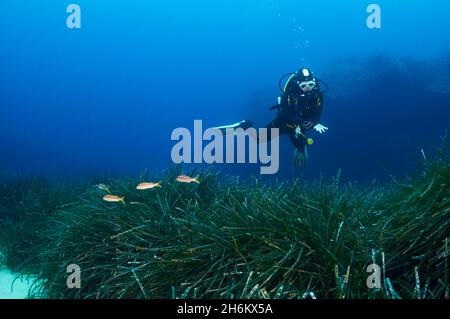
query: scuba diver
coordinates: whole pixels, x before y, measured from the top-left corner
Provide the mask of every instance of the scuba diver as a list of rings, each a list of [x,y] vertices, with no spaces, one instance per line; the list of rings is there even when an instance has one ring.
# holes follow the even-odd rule
[[[270,110],[277,110],[277,117],[267,125],[267,141],[271,140],[270,128],[278,128],[280,135],[288,135],[295,148],[293,160],[295,166],[305,166],[308,161],[307,145],[312,145],[313,141],[305,136],[306,132],[313,129],[322,134],[329,129],[321,124],[320,120],[323,107],[323,94],[328,90],[328,85],[314,76],[310,69],[302,67],[298,72],[285,74],[280,80],[279,84],[282,94],[278,99],[278,104],[270,108]],[[251,121],[244,120],[238,123],[228,126],[216,127],[224,131],[227,128],[241,128],[245,130],[253,126]],[[288,76],[290,76],[283,89],[281,85],[282,81]],[[327,90],[323,92],[320,87],[319,82],[324,84],[327,88]]]

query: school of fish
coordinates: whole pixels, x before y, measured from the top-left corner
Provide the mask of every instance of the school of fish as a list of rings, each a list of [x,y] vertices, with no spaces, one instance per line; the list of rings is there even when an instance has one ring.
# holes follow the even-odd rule
[[[103,200],[108,202],[112,202],[125,204],[125,196],[119,196],[111,194],[109,187],[105,184],[97,184],[97,188],[109,194],[103,196]],[[162,188],[161,182],[140,182],[136,187],[137,190],[147,190],[155,188]],[[194,178],[186,175],[179,175],[176,179],[177,182],[184,183],[194,183],[201,184],[197,177]],[[137,204],[137,202],[133,202],[133,204]]]

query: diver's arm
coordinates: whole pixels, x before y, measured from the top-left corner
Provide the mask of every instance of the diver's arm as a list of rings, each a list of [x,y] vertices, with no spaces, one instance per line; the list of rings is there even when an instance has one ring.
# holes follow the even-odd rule
[[[324,93],[320,92],[318,97],[317,104],[318,108],[315,115],[314,122],[315,125],[314,126],[315,131],[316,131],[322,134],[328,130],[328,127],[326,127],[321,124],[320,123],[321,114],[323,109],[323,94]]]
[[[322,129],[318,130],[317,127],[320,126],[326,130],[327,128],[324,127],[320,125],[321,116],[323,108],[323,94],[319,91],[318,96],[316,102],[308,112],[306,119],[306,120],[301,123],[301,128],[305,131],[313,129],[313,128],[322,133],[323,131]]]
[[[318,95],[316,102],[316,104],[313,108],[311,112],[311,120],[315,126],[321,123],[320,122],[320,121],[323,108],[323,99],[324,97],[322,92],[319,92]]]

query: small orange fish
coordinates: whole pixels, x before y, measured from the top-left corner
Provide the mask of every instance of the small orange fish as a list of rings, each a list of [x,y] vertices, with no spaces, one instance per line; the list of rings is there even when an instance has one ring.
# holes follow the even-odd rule
[[[176,181],[184,183],[190,183],[194,182],[200,184],[198,177],[193,178],[185,175],[181,175],[176,178]]]
[[[125,200],[124,202],[125,197],[120,197],[113,195],[105,195],[104,197],[103,195],[103,200],[107,201],[108,202],[119,202],[125,204]]]
[[[154,183],[150,182],[144,182],[137,185],[136,189],[140,190],[144,190],[151,189],[156,187],[160,187],[161,189],[161,182]]]

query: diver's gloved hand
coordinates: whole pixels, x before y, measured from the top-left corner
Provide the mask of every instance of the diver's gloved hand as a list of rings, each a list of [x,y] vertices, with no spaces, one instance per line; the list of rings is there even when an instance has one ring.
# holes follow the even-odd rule
[[[307,151],[306,146],[302,149],[296,148],[294,152],[293,161],[295,166],[300,167],[302,167],[306,165],[308,161],[308,155]]]
[[[314,126],[315,131],[320,132],[318,133],[323,133],[328,130],[328,128],[320,124],[316,124],[318,125]]]

